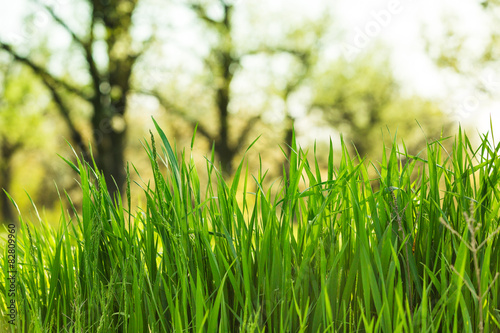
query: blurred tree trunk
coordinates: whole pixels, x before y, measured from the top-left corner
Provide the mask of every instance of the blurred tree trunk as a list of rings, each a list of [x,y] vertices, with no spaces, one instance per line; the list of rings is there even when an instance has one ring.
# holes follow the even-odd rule
[[[260,115],[249,117],[237,136],[233,138],[231,131],[232,116],[230,115],[229,106],[232,96],[231,85],[234,75],[240,64],[241,54],[235,48],[232,37],[232,14],[235,7],[231,4],[220,1],[222,8],[222,17],[218,20],[211,18],[205,6],[197,3],[188,3],[189,7],[206,26],[208,30],[216,34],[217,40],[211,47],[209,55],[204,61],[212,76],[213,83],[210,87],[214,92],[214,106],[217,117],[217,130],[215,134],[196,119],[189,116],[189,111],[182,106],[177,105],[175,101],[169,100],[160,92],[155,90],[151,91],[142,90],[141,93],[156,97],[165,110],[182,118],[193,127],[197,127],[197,133],[205,137],[209,142],[214,144],[214,149],[221,166],[221,173],[226,177],[232,175],[233,169],[232,162],[237,153],[241,151],[247,139],[249,133],[260,119]]]
[[[10,144],[6,138],[0,140],[0,191],[1,189],[0,198],[0,221],[8,223],[10,222],[14,223],[17,219],[13,209],[13,204],[5,193],[5,192],[10,193],[11,184],[12,178],[12,169],[11,164],[12,158],[16,151],[20,149],[21,144]]]
[[[286,158],[290,158],[292,152],[293,140],[295,132],[295,125],[296,119],[290,112],[288,105],[290,96],[299,89],[306,80],[310,78],[311,73],[317,60],[317,55],[319,51],[318,45],[316,44],[312,47],[307,48],[301,51],[297,50],[291,51],[290,52],[299,62],[300,66],[300,70],[287,84],[281,96],[285,105],[285,122],[284,120],[285,128],[284,140],[285,145],[284,150],[286,154]],[[286,159],[284,163],[285,167],[284,172],[288,180],[290,167],[289,163]]]
[[[211,50],[214,55],[214,61],[212,64],[212,71],[219,74],[220,83],[216,87],[216,105],[219,116],[219,136],[215,141],[215,147],[220,159],[223,173],[227,175],[232,175],[232,162],[238,148],[229,144],[229,116],[230,88],[233,77],[232,67],[234,68],[239,65],[239,59],[234,55],[233,44],[231,33],[232,28],[231,21],[233,6],[224,4],[224,15],[221,22],[210,22],[208,23],[218,30],[220,34],[220,44]],[[202,12],[199,17],[205,18],[206,14]],[[243,140],[246,138],[239,138]]]
[[[217,116],[217,130],[215,134],[196,119],[190,116],[187,107],[179,106],[173,98],[169,100],[166,95],[157,90],[147,91],[139,91],[145,94],[155,96],[164,109],[181,117],[193,127],[197,126],[197,132],[206,138],[209,142],[214,144],[214,150],[221,164],[223,176],[230,176],[233,171],[232,163],[236,155],[242,151],[247,141],[249,134],[261,118],[260,114],[248,117],[244,126],[240,130],[232,126],[236,117],[245,118],[235,112],[230,112],[230,103],[233,97],[231,85],[240,68],[242,58],[249,56],[287,54],[297,59],[300,63],[301,68],[287,84],[286,88],[279,93],[286,103],[289,95],[296,91],[308,77],[315,62],[316,49],[311,49],[311,43],[319,45],[319,39],[303,43],[295,41],[290,45],[285,42],[281,45],[266,45],[262,44],[255,49],[244,50],[238,47],[233,40],[234,29],[232,20],[235,5],[225,1],[202,2],[193,0],[188,5],[205,27],[216,36],[216,41],[210,47],[209,55],[203,60],[212,77],[209,88],[213,91],[215,98],[213,105]],[[291,145],[291,134],[293,130],[295,118],[287,112],[287,120],[285,126],[285,140],[286,146]],[[210,6],[219,6],[221,10],[221,15],[217,17],[211,16]],[[300,31],[305,27],[301,27],[291,33],[291,40],[296,31]],[[280,130],[284,129],[280,125]]]
[[[127,130],[127,125],[124,118],[127,106],[127,95],[130,90],[130,82],[133,66],[144,49],[138,53],[133,53],[131,45],[132,39],[130,33],[132,18],[138,0],[88,0],[91,11],[86,36],[79,36],[49,5],[41,4],[48,12],[54,21],[66,31],[81,51],[86,63],[90,81],[80,86],[68,80],[58,78],[51,74],[49,70],[37,64],[29,58],[19,55],[10,45],[0,42],[0,48],[9,53],[18,61],[30,67],[40,78],[49,91],[60,114],[69,129],[72,142],[89,162],[91,153],[88,149],[87,140],[92,139],[93,150],[92,154],[98,167],[103,173],[110,192],[121,191],[125,183],[124,155]],[[67,99],[77,96],[92,105],[92,114],[87,123],[92,131],[92,138],[85,138],[82,129],[76,125]],[[107,65],[99,67],[95,61],[94,45],[98,41],[94,35],[95,30],[100,27],[104,27],[105,33],[103,40],[107,47]]]
[[[289,161],[292,153],[292,150],[294,134],[295,119],[287,111],[285,122],[285,127],[284,144],[285,142],[284,151],[286,155],[284,162],[284,173],[289,183],[290,179],[290,165]]]
[[[216,83],[214,86],[216,99],[215,105],[218,116],[218,135],[209,138],[214,144],[214,148],[220,160],[223,175],[229,176],[233,173],[232,161],[246,139],[246,135],[254,124],[256,120],[251,120],[247,123],[249,128],[243,131],[235,144],[231,144],[230,140],[230,125],[229,106],[231,95],[231,84],[234,76],[234,72],[239,65],[240,59],[236,52],[232,38],[232,16],[234,8],[233,5],[221,1],[221,5],[223,9],[223,17],[218,21],[210,18],[205,8],[198,4],[192,4],[191,7],[197,15],[207,26],[210,29],[218,34],[218,41],[211,49],[210,56],[206,61],[213,76]]]

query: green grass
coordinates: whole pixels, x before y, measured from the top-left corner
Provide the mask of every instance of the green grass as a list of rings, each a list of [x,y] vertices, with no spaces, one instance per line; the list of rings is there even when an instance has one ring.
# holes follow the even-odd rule
[[[494,148],[484,136],[478,149],[473,149],[466,135],[460,131],[454,139],[453,151],[445,151],[441,141],[429,142],[419,156],[412,156],[398,146],[385,150],[380,163],[359,162],[359,156],[350,156],[344,143],[340,161],[333,161],[333,149],[330,144],[328,170],[320,173],[315,150],[311,159],[294,144],[288,162],[290,175],[268,186],[264,169],[251,175],[242,160],[231,182],[224,181],[213,162],[213,156],[205,161],[209,184],[202,186],[194,162],[183,152],[176,152],[155,122],[161,143],[158,152],[154,141],[145,145],[154,175],[153,184],[144,183],[144,207],[130,213],[130,183],[125,198],[110,198],[101,174],[81,161],[72,167],[79,173],[83,199],[81,212],[62,213],[60,226],[56,231],[44,221],[34,223],[22,220],[17,230],[16,325],[8,325],[7,306],[10,301],[4,283],[8,269],[6,249],[0,260],[1,269],[0,306],[4,330],[22,332],[385,332],[494,332],[500,330],[500,282],[496,280],[500,267],[499,217],[500,201],[500,145]],[[378,178],[368,179],[374,169]]]

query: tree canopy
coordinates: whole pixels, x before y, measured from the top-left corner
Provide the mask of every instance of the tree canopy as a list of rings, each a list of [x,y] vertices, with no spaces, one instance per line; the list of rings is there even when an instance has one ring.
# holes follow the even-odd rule
[[[404,132],[408,146],[417,146],[425,136],[438,138],[441,128],[448,125],[435,102],[404,93],[394,76],[387,57],[371,57],[379,51],[368,50],[350,63],[329,53],[334,46],[341,47],[336,19],[326,2],[321,13],[309,17],[301,12],[295,14],[269,10],[264,4],[210,0],[205,1],[99,0],[85,0],[64,4],[35,0],[37,14],[42,12],[50,23],[32,31],[38,38],[27,39],[22,44],[10,43],[0,37],[0,54],[10,57],[1,63],[9,66],[15,63],[22,66],[25,80],[4,90],[5,100],[16,100],[16,90],[36,87],[37,94],[29,93],[33,98],[42,96],[52,102],[43,107],[34,106],[32,112],[41,127],[47,126],[43,111],[49,107],[64,125],[64,129],[57,127],[53,134],[67,137],[77,152],[90,162],[91,150],[97,166],[103,173],[110,191],[122,191],[125,184],[125,169],[126,151],[134,148],[127,143],[139,141],[142,137],[129,137],[131,133],[141,133],[137,128],[143,113],[150,112],[169,123],[170,134],[190,138],[194,130],[214,151],[217,165],[226,178],[234,172],[232,161],[245,151],[247,145],[261,134],[268,137],[265,145],[281,144],[286,155],[290,155],[293,129],[298,123],[314,133],[315,126],[308,116],[318,113],[326,124],[353,142],[360,155],[375,156],[380,130],[388,125],[391,130]],[[9,148],[18,138],[14,136],[1,140],[8,149],[3,149],[5,162],[26,145],[22,136],[16,149]],[[2,122],[1,133],[8,133],[19,122],[26,126],[29,122],[18,113],[9,112],[11,120]],[[67,38],[71,42],[54,46],[50,38],[53,33]],[[273,156],[268,159],[280,166],[284,159]],[[18,99],[14,108],[21,107],[23,102]],[[34,18],[28,14],[27,25]]]

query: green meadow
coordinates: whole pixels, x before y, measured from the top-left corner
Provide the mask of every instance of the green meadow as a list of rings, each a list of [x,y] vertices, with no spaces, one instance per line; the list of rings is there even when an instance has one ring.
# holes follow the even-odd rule
[[[205,159],[205,170],[198,170],[189,151],[178,151],[155,122],[157,135],[144,144],[154,177],[149,181],[132,183],[129,175],[137,171],[129,163],[127,188],[123,197],[110,195],[103,176],[91,162],[65,160],[78,174],[82,197],[81,205],[62,205],[58,228],[43,219],[21,217],[14,228],[3,230],[0,278],[0,331],[11,332],[495,332],[500,331],[500,240],[500,145],[494,145],[488,134],[481,137],[477,149],[460,129],[454,137],[427,142],[420,152],[410,154],[402,144],[385,147],[378,161],[369,161],[348,151],[347,143],[341,142],[341,157],[337,158],[331,143],[329,151],[303,150],[294,141],[280,180],[268,181],[265,169],[249,170],[244,157],[229,181],[221,176],[213,154]],[[135,186],[143,188],[142,204],[134,209],[130,189]],[[328,155],[328,168],[323,170],[318,163],[318,154]],[[7,246],[10,239],[15,239],[15,259]],[[72,200],[61,191],[61,202]],[[454,144],[451,150],[445,148],[444,142]],[[203,172],[208,182],[200,181]]]

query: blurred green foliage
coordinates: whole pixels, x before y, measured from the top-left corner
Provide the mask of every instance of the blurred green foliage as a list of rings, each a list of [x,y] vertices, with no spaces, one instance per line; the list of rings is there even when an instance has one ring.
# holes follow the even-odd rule
[[[0,60],[2,66],[23,65],[21,74],[12,83],[3,82],[3,111],[0,125],[1,141],[17,148],[2,159],[1,164],[11,166],[2,186],[6,188],[24,169],[12,169],[12,159],[17,155],[26,156],[28,147],[37,147],[36,157],[49,155],[49,163],[58,163],[52,143],[58,142],[57,152],[69,159],[73,152],[61,148],[62,137],[67,138],[77,152],[90,161],[89,143],[98,168],[102,170],[110,190],[124,187],[126,159],[143,149],[138,141],[146,135],[149,115],[154,115],[179,142],[189,145],[194,128],[205,149],[215,148],[216,164],[227,177],[232,176],[232,161],[240,158],[251,138],[264,134],[255,147],[263,153],[264,165],[275,166],[281,173],[283,157],[267,153],[269,147],[279,144],[289,156],[293,129],[297,124],[314,134],[316,129],[307,116],[318,111],[329,126],[353,142],[360,154],[373,156],[380,152],[380,131],[387,125],[406,139],[407,147],[417,147],[425,137],[438,138],[442,127],[446,124],[436,103],[404,94],[387,61],[374,61],[369,55],[356,58],[353,63],[327,57],[328,49],[338,41],[338,24],[327,2],[321,16],[311,17],[282,8],[277,9],[264,3],[209,1],[83,0],[73,3],[35,1],[36,9],[27,9],[26,25],[34,27],[33,18],[42,12],[50,23],[31,32],[23,43],[14,45],[0,38],[0,55],[10,57]],[[52,167],[42,177],[41,193],[55,192],[46,180],[73,178],[72,171]],[[24,193],[16,190],[12,193],[17,200]],[[44,135],[48,137],[47,144],[40,144]],[[45,170],[46,164],[42,163],[37,167]],[[423,127],[423,134],[415,120]]]
[[[0,81],[0,187],[3,191],[0,195],[0,221],[17,221],[15,209],[3,192],[11,192],[16,169],[14,158],[21,153],[26,154],[35,149],[39,149],[44,146],[45,136],[42,130],[41,125],[51,99],[41,97],[44,93],[41,85],[34,81],[33,75],[24,67],[11,63],[1,63]],[[37,167],[33,164],[32,171]],[[29,171],[23,168],[24,173]]]
[[[342,59],[334,62],[315,80],[313,106],[311,111],[320,111],[323,118],[327,123],[345,135],[346,141],[351,142],[361,157],[367,157],[378,158],[381,154],[383,136],[385,132],[387,142],[392,140],[392,136],[397,132],[401,133],[409,151],[416,152],[424,146],[425,141],[439,138],[442,133],[447,134],[451,126],[450,120],[441,111],[437,103],[412,95],[407,96],[403,93],[402,88],[394,76],[389,62],[385,59],[381,60],[373,55],[367,55],[348,62]]]
[[[476,2],[471,6],[477,6],[474,14],[481,22],[480,29],[471,32],[461,28],[465,22],[460,22],[461,18],[452,12],[443,14],[444,29],[439,35],[434,31],[427,31],[425,35],[427,39],[427,53],[437,66],[444,70],[443,72],[457,79],[471,91],[468,96],[462,96],[463,100],[474,99],[474,105],[478,101],[482,101],[492,97],[496,98],[500,83],[498,79],[500,75],[500,0],[485,0]],[[469,114],[479,111],[475,105],[464,111]]]

